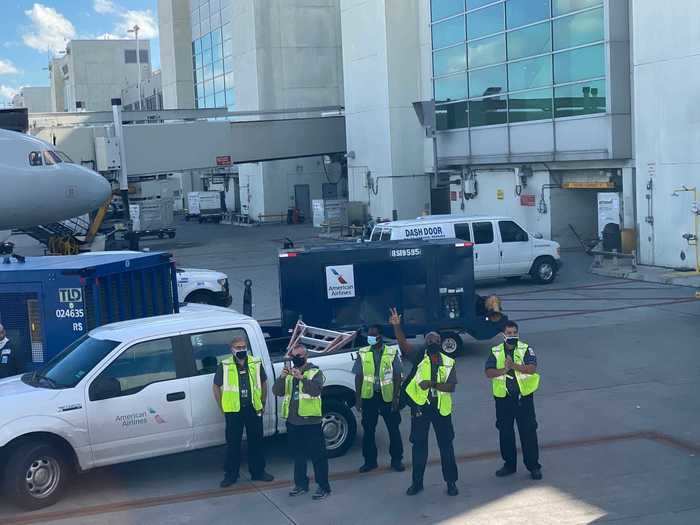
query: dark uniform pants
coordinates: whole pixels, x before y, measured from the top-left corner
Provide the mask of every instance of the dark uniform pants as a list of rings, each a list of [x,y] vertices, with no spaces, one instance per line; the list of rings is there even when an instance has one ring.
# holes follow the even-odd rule
[[[320,423],[312,425],[296,425],[287,423],[288,441],[294,460],[294,481],[296,487],[308,489],[309,485],[309,479],[307,475],[307,461],[312,460],[315,480],[319,487],[329,492],[331,491],[328,479],[328,461],[324,437]]]
[[[400,411],[392,411],[392,403],[385,403],[380,393],[375,393],[371,399],[362,399],[362,416],[361,420],[363,429],[363,440],[362,447],[365,463],[369,465],[377,465],[377,451],[375,433],[379,415],[382,416],[386,425],[390,440],[390,445],[389,450],[392,464],[401,463],[403,456],[403,447],[402,440],[399,428],[401,421]]]
[[[508,395],[504,398],[495,398],[496,406],[496,426],[499,431],[500,450],[503,459],[507,467],[514,470],[517,468],[517,455],[514,426],[514,422],[517,422],[518,430],[523,453],[524,464],[529,471],[540,469],[537,433],[537,424],[534,406],[533,395],[518,398]]]
[[[251,406],[242,408],[238,413],[225,413],[227,451],[224,469],[228,478],[237,479],[239,475],[241,446],[243,430],[245,428],[247,437],[248,459],[249,470],[252,477],[257,477],[265,471],[265,460],[263,448],[263,417],[259,416]]]
[[[454,431],[451,416],[441,416],[436,408],[431,405],[427,404],[418,411],[414,408],[412,417],[410,440],[412,444],[413,484],[422,485],[428,457],[428,441],[430,425],[433,426],[439,447],[444,481],[449,483],[458,481],[458,473],[453,445]]]

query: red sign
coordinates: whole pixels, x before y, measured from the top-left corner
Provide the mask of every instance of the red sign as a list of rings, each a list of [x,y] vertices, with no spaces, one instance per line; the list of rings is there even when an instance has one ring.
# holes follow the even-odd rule
[[[521,206],[535,207],[536,203],[536,196],[533,194],[523,194],[521,195],[520,196],[520,202]]]
[[[219,166],[231,166],[232,164],[232,159],[230,155],[226,155],[228,156],[217,156],[216,159],[216,165]]]

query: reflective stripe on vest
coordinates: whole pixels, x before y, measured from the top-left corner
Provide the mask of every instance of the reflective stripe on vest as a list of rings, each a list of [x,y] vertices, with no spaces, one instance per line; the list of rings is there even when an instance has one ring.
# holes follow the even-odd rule
[[[417,365],[417,369],[413,378],[406,388],[406,393],[413,401],[417,406],[423,406],[428,402],[429,390],[420,388],[419,383],[425,380],[431,381],[431,365],[430,358],[426,355],[421,362]],[[437,382],[442,384],[446,382],[455,364],[455,360],[441,353],[441,363],[438,367],[437,376]],[[438,412],[443,416],[447,416],[451,414],[452,410],[452,393],[437,390]]]
[[[393,363],[397,353],[396,347],[383,346],[380,362],[379,381],[383,400],[388,403],[392,401],[394,393],[393,374]],[[376,378],[375,373],[375,365],[373,353],[370,346],[360,349],[359,354],[361,360],[363,377],[363,381],[361,389],[361,399],[369,399],[373,397]]]
[[[298,407],[298,415],[302,417],[320,417],[322,414],[322,403],[321,396],[313,396],[303,392],[302,385],[302,381],[298,381],[299,400]],[[294,377],[291,374],[286,376],[285,383],[285,395],[283,401],[281,418],[288,419],[291,402]],[[303,379],[312,380],[315,375],[319,372],[319,368],[312,368],[306,370],[303,374]]]
[[[531,374],[525,374],[515,370],[515,375],[520,391],[520,396],[526,396],[532,394],[538,389],[540,378],[539,374],[535,373]],[[506,382],[506,374],[492,378],[493,396],[500,398],[504,398],[508,394]],[[504,343],[492,348],[492,352],[496,359],[496,369],[504,369],[506,359]],[[514,351],[513,356],[514,363],[520,365],[524,365],[524,357],[529,347],[527,344],[519,341]]]
[[[239,374],[237,366],[232,357],[222,360],[223,374],[222,397],[222,410],[226,413],[231,412],[235,413],[240,412],[241,407],[240,396]],[[262,391],[261,370],[262,364],[261,359],[249,356],[247,360],[249,388],[252,406],[257,411],[262,410]]]

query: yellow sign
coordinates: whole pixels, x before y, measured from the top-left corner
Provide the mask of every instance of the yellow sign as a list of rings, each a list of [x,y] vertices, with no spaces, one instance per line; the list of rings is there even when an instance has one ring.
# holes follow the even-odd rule
[[[500,200],[504,200],[504,190],[500,189],[497,189],[497,199]]]
[[[612,182],[594,182],[583,181],[579,182],[567,182],[562,184],[562,189],[613,189],[616,185]]]

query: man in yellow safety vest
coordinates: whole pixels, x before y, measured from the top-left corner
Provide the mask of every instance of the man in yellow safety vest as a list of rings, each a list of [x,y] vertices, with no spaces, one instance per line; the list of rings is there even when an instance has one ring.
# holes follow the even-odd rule
[[[400,429],[401,418],[399,408],[402,372],[398,349],[394,346],[388,346],[384,343],[381,325],[373,325],[368,330],[367,340],[369,345],[359,350],[353,369],[355,375],[356,395],[356,406],[362,413],[363,441],[362,447],[364,463],[359,469],[363,474],[377,468],[377,451],[375,433],[379,415],[383,417],[389,434],[390,442],[389,449],[392,469],[402,473],[405,469],[402,462],[403,447]]]
[[[405,493],[410,496],[416,495],[423,490],[423,478],[428,456],[428,439],[430,426],[433,426],[440,452],[443,477],[447,485],[447,494],[454,497],[459,493],[456,484],[459,475],[453,446],[454,430],[452,419],[452,395],[457,383],[455,360],[441,352],[441,336],[434,331],[425,335],[426,352],[416,352],[406,338],[401,326],[401,317],[393,307],[390,319],[403,356],[412,362],[414,366],[405,383],[405,392],[412,416],[410,440],[412,444],[412,484]]]
[[[294,458],[294,488],[290,491],[289,496],[299,496],[309,491],[309,479],[307,475],[307,461],[312,460],[314,475],[318,488],[312,497],[316,501],[330,496],[331,490],[328,479],[328,462],[324,435],[322,429],[322,394],[324,379],[323,374],[318,367],[309,362],[306,348],[300,344],[291,349],[290,356],[293,368],[286,366],[274,383],[273,392],[276,396],[283,398],[281,417],[287,420],[288,442]]]
[[[225,416],[227,450],[224,470],[226,475],[220,485],[223,489],[237,482],[239,474],[241,441],[244,427],[247,435],[249,469],[252,480],[270,482],[274,477],[265,471],[265,460],[263,448],[263,417],[267,394],[267,380],[262,361],[248,352],[248,339],[244,336],[237,336],[232,341],[230,347],[232,356],[226,358],[218,366],[213,383],[214,398]]]
[[[504,326],[504,342],[492,348],[491,352],[485,366],[486,376],[491,380],[496,406],[496,426],[499,432],[500,451],[505,465],[496,472],[496,476],[503,477],[515,473],[517,469],[517,455],[513,422],[517,422],[523,454],[524,463],[534,480],[542,479],[537,436],[537,424],[534,406],[533,395],[538,388],[540,379],[537,373],[537,361],[534,353],[527,343],[519,340],[518,335],[519,331],[517,323],[508,320]]]

